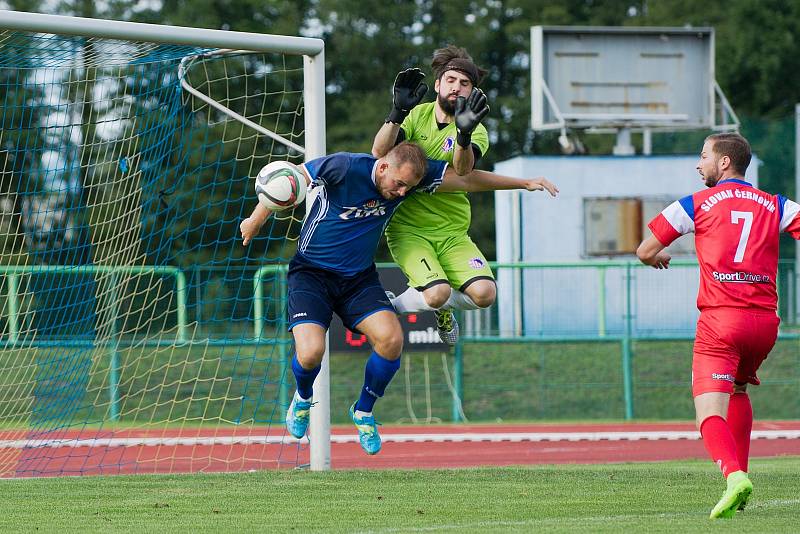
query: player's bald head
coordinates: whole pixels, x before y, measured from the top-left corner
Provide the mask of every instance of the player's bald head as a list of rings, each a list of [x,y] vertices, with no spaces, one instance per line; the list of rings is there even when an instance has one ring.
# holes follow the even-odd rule
[[[389,162],[391,166],[398,170],[407,165],[410,166],[411,175],[415,178],[417,183],[423,177],[427,169],[427,159],[422,149],[416,144],[409,142],[402,142],[393,148],[386,154],[385,159]]]

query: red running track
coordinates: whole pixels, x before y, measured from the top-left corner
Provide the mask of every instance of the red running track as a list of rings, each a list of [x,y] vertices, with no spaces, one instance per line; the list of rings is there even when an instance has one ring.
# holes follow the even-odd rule
[[[699,439],[631,439],[587,441],[571,441],[561,439],[557,441],[441,442],[411,443],[387,443],[378,455],[371,457],[365,455],[358,444],[340,444],[332,446],[332,465],[336,469],[371,468],[447,468],[547,464],[581,464],[627,462],[643,462],[698,458],[707,459],[707,453]],[[657,424],[524,425],[435,427],[436,433],[559,433],[624,432],[683,432],[698,435],[693,424]],[[751,446],[751,457],[765,457],[783,455],[800,455],[800,439],[753,439]],[[755,423],[753,430],[800,431],[800,421]],[[435,431],[429,427],[395,427],[380,431],[384,438],[400,433],[406,434],[414,431],[429,433]]]
[[[694,458],[705,459],[707,455],[692,424],[630,424],[548,425],[487,425],[385,426],[380,429],[385,442],[379,455],[367,456],[355,440],[352,427],[334,428],[332,440],[332,468],[337,469],[443,468],[574,463],[644,462]],[[65,440],[61,442],[18,442],[19,433],[0,432],[0,477],[150,473],[224,472],[296,467],[308,463],[309,453],[307,442],[299,444],[267,428],[237,428],[230,431],[217,430],[82,432],[62,432],[58,434],[26,436],[26,440]],[[800,455],[800,421],[756,422],[753,434],[765,436],[752,441],[751,457]],[[231,440],[229,444],[209,444],[208,437]]]

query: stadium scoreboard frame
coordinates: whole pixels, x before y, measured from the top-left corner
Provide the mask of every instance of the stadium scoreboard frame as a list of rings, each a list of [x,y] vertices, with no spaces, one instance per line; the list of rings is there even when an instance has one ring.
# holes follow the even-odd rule
[[[568,129],[584,129],[590,132],[605,133],[617,131],[670,131],[695,129],[736,130],[739,126],[739,120],[715,79],[714,28],[642,27],[533,26],[531,30],[531,93],[532,127],[534,131],[560,130],[564,136]]]

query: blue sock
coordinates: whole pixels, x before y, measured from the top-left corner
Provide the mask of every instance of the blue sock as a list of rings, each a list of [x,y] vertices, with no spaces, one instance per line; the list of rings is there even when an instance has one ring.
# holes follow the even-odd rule
[[[392,361],[385,359],[376,352],[373,350],[366,364],[365,371],[365,380],[359,399],[356,404],[355,410],[367,412],[372,412],[374,405],[378,398],[382,397],[386,388],[399,368],[400,366],[400,358]]]
[[[304,369],[297,360],[297,355],[295,354],[292,360],[292,370],[296,380],[297,386],[297,391],[300,396],[305,399],[310,399],[313,395],[313,383],[321,368],[320,364],[316,368],[309,370]]]

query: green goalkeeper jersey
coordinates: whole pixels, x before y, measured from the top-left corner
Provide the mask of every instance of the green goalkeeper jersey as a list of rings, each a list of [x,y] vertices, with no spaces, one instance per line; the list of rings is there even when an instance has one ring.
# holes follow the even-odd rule
[[[386,232],[388,239],[393,234],[409,232],[433,236],[444,236],[467,233],[470,225],[471,217],[470,204],[466,193],[440,193],[430,194],[418,192],[411,195],[403,201],[392,218]],[[435,104],[432,102],[416,106],[406,118],[401,126],[405,133],[405,139],[419,145],[425,152],[428,158],[445,161],[452,165],[454,156],[456,132],[455,123],[451,123],[439,130],[435,115]],[[479,148],[481,155],[485,155],[489,145],[487,129],[480,123],[473,133],[471,142]]]

